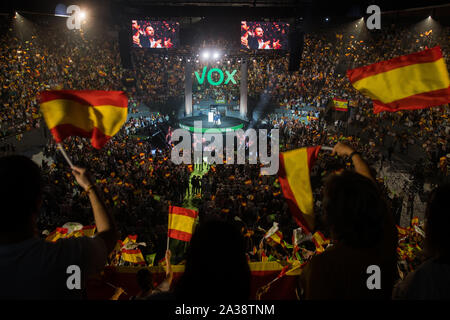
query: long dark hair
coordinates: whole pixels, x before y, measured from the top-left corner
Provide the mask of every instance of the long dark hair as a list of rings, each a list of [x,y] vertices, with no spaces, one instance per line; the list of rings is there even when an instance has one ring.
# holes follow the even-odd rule
[[[373,247],[378,244],[382,237],[384,218],[388,208],[377,187],[374,182],[363,176],[352,171],[345,171],[341,174],[331,176],[327,181],[325,185],[323,204],[325,222],[334,239],[355,248],[368,248]]]
[[[427,252],[429,255],[437,257],[450,257],[450,247],[447,242],[448,240],[448,227],[450,224],[450,217],[449,213],[450,201],[449,199],[450,195],[450,184],[446,184],[435,189],[430,195],[429,201],[428,201],[425,215],[426,219],[425,229],[426,233],[426,237],[425,241]]]
[[[153,284],[153,278],[152,274],[147,268],[143,268],[138,271],[136,275],[136,280],[140,289],[144,292],[146,292],[154,289]]]
[[[0,227],[0,231],[14,231],[23,229],[29,221],[32,213],[37,213],[38,209],[38,203],[42,196],[42,192],[43,184],[39,167],[30,159],[24,156],[18,155],[12,155],[10,156],[0,157],[0,202],[2,207],[0,211],[2,213]]]
[[[243,236],[235,226],[229,223],[215,219],[211,219],[202,222],[196,229],[191,240],[187,255],[185,271],[182,277],[175,288],[175,292],[177,299],[188,300],[216,301],[231,300],[248,300],[250,297],[250,284],[251,276],[247,258],[245,254],[245,244]]]

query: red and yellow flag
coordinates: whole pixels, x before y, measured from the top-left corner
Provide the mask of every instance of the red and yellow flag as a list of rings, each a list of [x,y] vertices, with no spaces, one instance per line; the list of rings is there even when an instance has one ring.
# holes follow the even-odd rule
[[[438,46],[433,48],[355,69],[347,71],[347,76],[353,86],[363,94],[373,99],[374,113],[378,113],[382,111],[389,111],[393,112],[404,109],[421,109],[446,104],[450,102],[450,82],[448,73],[444,58],[443,59],[441,48]]]
[[[64,238],[81,237],[85,236],[89,237],[93,237],[95,233],[96,228],[95,224],[91,226],[85,226],[81,229],[80,230],[72,231],[70,234],[68,229],[66,228],[56,228],[56,230],[49,234],[46,238],[47,241],[55,242],[59,239]]]
[[[412,226],[419,225],[419,219],[418,217],[414,217],[413,219],[412,217],[411,224]]]
[[[122,249],[121,253],[123,254],[121,256],[124,261],[130,262],[135,264],[144,265],[145,267],[146,263],[141,251],[138,249],[126,250],[128,249]]]
[[[316,247],[316,252],[321,253],[325,250],[324,247],[324,245],[328,245],[330,242],[330,240],[326,238],[325,237],[320,231],[316,231],[313,235],[312,237],[312,241],[313,241]]]
[[[46,123],[56,142],[60,143],[66,138],[72,136],[78,136],[90,138],[93,147],[99,149],[103,147],[111,137],[117,133],[125,122],[127,118],[127,112],[128,100],[124,92],[120,91],[103,91],[83,90],[79,91],[71,90],[62,90],[60,91],[47,91],[41,92],[40,96],[41,110]]]
[[[136,243],[137,239],[137,235],[128,235],[124,240],[122,243],[124,245],[130,242],[132,242]]]
[[[280,158],[279,180],[284,196],[287,201],[293,217],[297,223],[308,235],[314,227],[313,197],[309,174],[310,170],[318,156],[321,146],[314,147],[302,148],[281,153]]]
[[[333,104],[334,110],[339,111],[344,111],[344,112],[348,111],[348,100],[341,99],[335,98],[333,98]]]
[[[198,215],[197,211],[180,207],[173,206],[169,206],[169,214],[168,233],[168,237],[179,240],[189,242],[192,236],[194,224],[196,219]]]
[[[59,239],[64,238],[66,238],[68,233],[68,229],[66,228],[61,228],[57,227],[56,230],[51,233],[46,237],[46,241],[55,242]]]
[[[268,240],[272,241],[277,244],[282,245],[284,248],[285,246],[283,240],[283,236],[282,232],[278,230],[267,238]]]
[[[84,236],[93,237],[95,233],[96,229],[96,226],[94,225],[90,225],[92,226],[85,226],[82,228],[82,232]]]

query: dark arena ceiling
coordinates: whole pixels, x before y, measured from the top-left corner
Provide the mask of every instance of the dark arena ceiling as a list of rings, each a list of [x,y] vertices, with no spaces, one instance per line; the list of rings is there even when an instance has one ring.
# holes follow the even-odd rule
[[[450,9],[450,1],[424,0],[397,1],[387,0],[343,0],[339,1],[319,0],[282,0],[278,1],[264,0],[247,1],[243,0],[227,1],[221,0],[213,1],[199,0],[195,1],[183,0],[174,0],[170,1],[158,0],[51,0],[44,1],[27,0],[17,0],[0,2],[0,14],[12,14],[16,11],[27,11],[35,13],[50,14],[55,13],[55,7],[59,4],[67,5],[75,4],[88,9],[95,17],[110,20],[115,23],[121,23],[131,18],[146,17],[208,17],[225,21],[229,19],[233,21],[242,18],[254,18],[258,17],[272,19],[300,18],[314,22],[330,16],[330,24],[367,16],[366,10],[369,5],[377,4],[383,14],[390,15],[396,18],[408,17],[422,19],[424,14],[431,15],[441,23],[445,25],[449,23]]]
[[[106,10],[112,6],[120,6],[123,8],[138,8],[142,9],[156,7],[182,7],[186,8],[193,7],[230,7],[238,9],[253,8],[284,8],[290,10],[293,8],[297,8],[301,9],[310,8],[314,11],[319,10],[329,13],[335,12],[335,15],[348,11],[367,8],[367,6],[374,4],[379,5],[382,11],[402,10],[423,7],[427,7],[449,5],[450,1],[426,0],[392,1],[392,0],[347,0],[336,1],[324,0],[281,0],[277,1],[269,0],[260,0],[250,1],[240,0],[226,1],[222,0],[212,1],[205,1],[173,0],[169,1],[159,0],[56,0],[16,0],[14,1],[3,1],[0,5],[1,11],[18,9],[23,10],[37,10],[44,11],[53,10],[59,4],[69,5],[73,4]]]

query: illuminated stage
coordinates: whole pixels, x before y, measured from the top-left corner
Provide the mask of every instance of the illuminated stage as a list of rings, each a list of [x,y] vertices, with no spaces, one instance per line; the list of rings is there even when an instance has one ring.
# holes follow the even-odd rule
[[[225,116],[221,118],[221,125],[216,125],[212,122],[208,122],[208,117],[205,115],[202,116],[197,116],[187,117],[180,119],[180,128],[187,130],[191,132],[200,132],[204,133],[207,129],[209,133],[221,133],[232,132],[241,129],[245,129],[249,122],[238,118]],[[194,121],[201,121],[202,125],[201,129],[194,127]]]

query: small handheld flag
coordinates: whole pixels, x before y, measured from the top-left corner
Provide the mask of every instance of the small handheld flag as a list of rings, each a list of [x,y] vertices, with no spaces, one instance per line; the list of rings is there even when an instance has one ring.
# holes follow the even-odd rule
[[[314,226],[313,197],[310,179],[310,170],[318,156],[321,146],[302,148],[281,153],[280,156],[280,163],[279,180],[284,196],[288,203],[292,216],[297,223],[306,233],[310,233]]]
[[[168,233],[168,237],[179,240],[189,242],[192,236],[194,224],[196,219],[198,215],[197,211],[180,207],[173,206],[169,206],[169,214]]]

